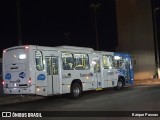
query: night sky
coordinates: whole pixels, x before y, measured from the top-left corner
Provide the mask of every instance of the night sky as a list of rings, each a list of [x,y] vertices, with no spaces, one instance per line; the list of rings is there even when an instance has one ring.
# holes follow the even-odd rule
[[[90,8],[91,3],[100,3],[100,5],[97,9],[97,23],[98,29],[99,50],[115,51],[115,48],[118,44],[116,18],[116,4],[115,0],[17,0],[1,0],[0,3],[0,38],[1,42],[0,47],[1,54],[3,49],[10,47],[19,45],[19,41],[18,22],[21,27],[21,36],[22,44],[25,45],[33,44],[35,45],[52,46],[69,45],[74,46],[91,47],[96,49],[96,40],[94,18],[94,12],[93,8]],[[153,7],[160,7],[160,0],[152,0]],[[20,5],[17,8],[17,2]],[[19,18],[18,20],[18,13],[20,13]],[[159,22],[156,24],[160,26]],[[158,31],[160,31],[159,28],[158,26]]]
[[[0,38],[1,42],[0,47],[1,51],[6,48],[19,45],[18,39],[19,41],[18,22],[21,27],[21,32],[22,44],[25,45],[32,44],[37,45],[52,46],[67,45],[87,47],[91,47],[96,49],[96,39],[95,35],[94,12],[93,8],[89,7],[92,3],[100,3],[100,5],[97,9],[97,14],[98,38],[100,46],[99,45],[100,50],[114,51],[115,47],[117,44],[116,12],[115,5],[115,0],[56,0],[21,0],[18,2],[19,6],[17,11],[17,0],[1,0],[0,3]],[[18,10],[20,14],[20,19],[18,17]]]

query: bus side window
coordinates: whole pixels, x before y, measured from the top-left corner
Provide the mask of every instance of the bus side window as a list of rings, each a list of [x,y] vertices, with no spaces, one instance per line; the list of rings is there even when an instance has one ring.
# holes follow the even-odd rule
[[[87,54],[74,54],[74,65],[76,70],[85,70],[89,69],[89,58]]]
[[[62,65],[64,70],[73,70],[74,66],[74,62],[73,64],[74,59],[72,54],[70,53],[62,53],[62,58],[63,64]]]
[[[117,69],[123,69],[125,67],[124,64],[125,66],[125,62],[124,58],[123,58],[120,56],[114,56],[114,67]]]
[[[101,69],[100,71],[100,60],[96,59],[98,60],[94,60],[96,64],[95,63],[94,69],[94,73],[100,73]]]
[[[46,66],[47,74],[50,75],[51,75],[51,58],[46,58]]]
[[[113,67],[114,62],[113,64],[114,60],[113,62],[113,57],[109,55],[104,55],[102,59],[103,59],[103,65],[104,69],[113,69],[114,65]]]
[[[37,70],[40,71],[44,70],[44,66],[43,61],[42,52],[40,51],[35,51],[35,55],[36,67]]]
[[[53,71],[53,75],[58,75],[58,58],[56,57],[54,58],[52,58],[52,65]]]
[[[118,60],[117,63],[117,68],[119,69],[124,68],[124,60]]]

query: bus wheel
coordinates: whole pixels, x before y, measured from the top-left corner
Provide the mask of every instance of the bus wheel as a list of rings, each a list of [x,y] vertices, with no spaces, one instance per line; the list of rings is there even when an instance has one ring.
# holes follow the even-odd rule
[[[80,97],[82,92],[82,88],[81,88],[80,84],[76,83],[73,83],[71,87],[71,98],[74,98],[75,99]]]
[[[120,77],[117,83],[117,86],[114,88],[117,90],[119,90],[123,88],[124,84],[123,83],[123,79],[121,78]]]

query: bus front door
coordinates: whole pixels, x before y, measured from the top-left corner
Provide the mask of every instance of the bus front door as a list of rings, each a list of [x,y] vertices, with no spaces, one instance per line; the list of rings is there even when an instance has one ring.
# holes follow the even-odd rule
[[[127,59],[125,64],[126,76],[126,84],[131,84],[131,76],[130,65],[130,61],[128,60]]]
[[[59,63],[58,65],[59,60],[58,62],[58,57],[56,56],[46,56],[45,58],[46,64],[47,78],[47,91],[48,89],[47,94],[50,95],[59,94],[60,92],[60,87],[59,78],[58,74],[59,75],[58,67]]]
[[[93,86],[97,89],[95,90],[102,90],[102,83],[101,79],[102,81],[101,76],[101,69],[100,64],[101,66],[100,62],[100,58],[94,58],[93,60],[95,64],[94,67],[94,74],[95,82],[95,86]]]

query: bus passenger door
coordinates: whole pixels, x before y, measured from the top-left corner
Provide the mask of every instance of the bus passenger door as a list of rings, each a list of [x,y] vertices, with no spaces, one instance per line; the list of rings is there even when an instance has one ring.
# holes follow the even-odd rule
[[[130,68],[131,64],[130,66],[130,61],[127,59],[125,63],[125,67],[126,73],[125,71],[126,75],[125,74],[126,78],[126,81],[124,81],[128,84],[131,84],[131,69]]]
[[[95,81],[94,86],[96,89],[97,90],[102,90],[102,82],[101,73],[101,69],[100,58],[93,58],[94,68],[94,75]]]
[[[59,78],[58,74],[59,76],[58,69],[58,64],[59,66],[58,61],[58,57],[56,56],[46,56],[45,59],[46,63],[47,77],[47,87],[48,91],[47,93],[48,95],[59,94],[60,92],[60,87]]]
[[[35,51],[35,55],[36,69],[35,77],[36,91],[37,96],[38,95],[47,96],[47,83],[46,74],[43,61],[43,55],[42,51]]]

